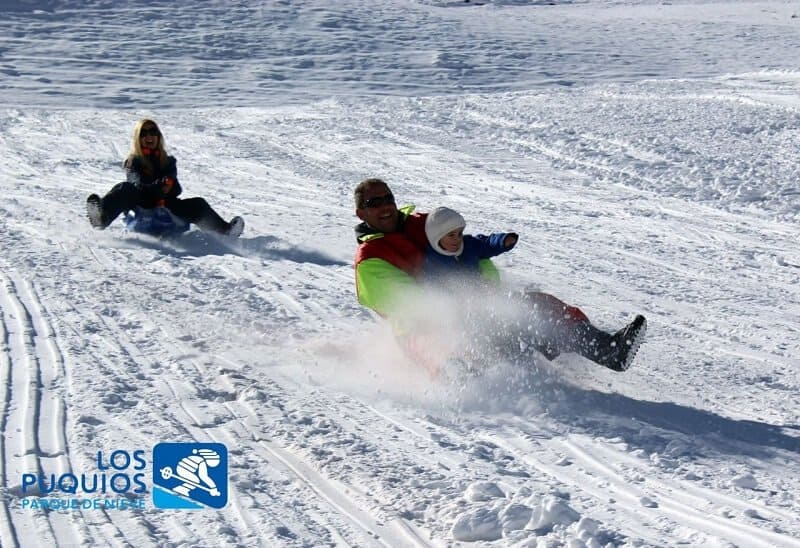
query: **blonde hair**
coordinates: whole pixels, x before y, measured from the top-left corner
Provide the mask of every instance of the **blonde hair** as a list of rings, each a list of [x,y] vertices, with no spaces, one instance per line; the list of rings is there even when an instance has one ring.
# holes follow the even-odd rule
[[[143,118],[137,122],[134,128],[131,148],[127,162],[131,162],[134,158],[138,158],[142,164],[145,171],[150,174],[154,173],[154,166],[152,166],[142,150],[140,138],[142,128],[146,125],[152,125],[158,130],[159,136],[157,149],[159,154],[159,161],[162,166],[166,164],[168,157],[165,148],[163,135],[157,123],[151,119]]]

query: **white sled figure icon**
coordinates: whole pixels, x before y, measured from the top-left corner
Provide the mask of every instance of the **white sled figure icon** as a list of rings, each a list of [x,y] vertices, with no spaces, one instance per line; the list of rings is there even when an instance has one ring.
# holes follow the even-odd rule
[[[212,449],[193,449],[192,454],[181,459],[176,466],[174,470],[168,466],[162,467],[160,473],[163,479],[175,478],[181,481],[181,484],[170,489],[175,493],[191,498],[191,492],[195,489],[200,489],[207,492],[212,497],[220,497],[222,494],[213,479],[209,476],[208,469],[217,467],[221,461],[220,455]]]

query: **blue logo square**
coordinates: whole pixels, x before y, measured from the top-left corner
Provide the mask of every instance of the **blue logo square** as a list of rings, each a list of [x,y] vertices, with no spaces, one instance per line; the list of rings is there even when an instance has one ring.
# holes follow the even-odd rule
[[[153,448],[153,503],[156,508],[182,509],[221,508],[227,504],[228,494],[228,454],[225,445],[218,443],[175,443],[161,442]]]

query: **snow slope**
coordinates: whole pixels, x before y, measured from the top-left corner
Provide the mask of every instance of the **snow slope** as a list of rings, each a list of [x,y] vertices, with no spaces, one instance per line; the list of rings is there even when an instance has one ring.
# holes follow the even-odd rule
[[[0,146],[6,159],[0,165],[0,379],[0,546],[440,546],[473,543],[494,546],[800,546],[800,373],[800,183],[800,69],[795,58],[800,29],[795,2],[485,2],[254,2],[0,2]],[[485,376],[460,387],[436,382],[402,358],[386,329],[354,301],[352,187],[365,176],[384,176],[400,199],[425,211],[442,204],[461,210],[473,231],[516,230],[523,237],[516,250],[497,259],[509,287],[537,286],[579,305],[601,326],[613,331],[639,312],[647,315],[651,328],[633,369],[618,375],[569,354],[536,369],[498,363]],[[91,509],[48,511],[23,508],[22,473],[75,474],[96,469],[97,454],[190,440],[223,442],[229,450],[230,501],[222,511],[158,510]],[[240,241],[228,242],[194,231],[173,242],[126,234],[117,223],[104,232],[92,231],[82,215],[85,196],[118,182],[134,123],[145,115],[160,122],[187,196],[205,196],[223,216],[244,215],[248,225]]]

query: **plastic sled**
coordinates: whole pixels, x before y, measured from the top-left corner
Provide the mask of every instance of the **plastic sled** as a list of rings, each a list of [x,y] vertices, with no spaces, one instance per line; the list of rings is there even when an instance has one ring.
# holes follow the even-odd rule
[[[181,218],[176,216],[165,207],[157,207],[150,209],[137,207],[133,212],[129,211],[125,213],[124,220],[125,228],[129,231],[157,236],[169,236],[178,235],[188,231],[190,227],[190,223]]]

